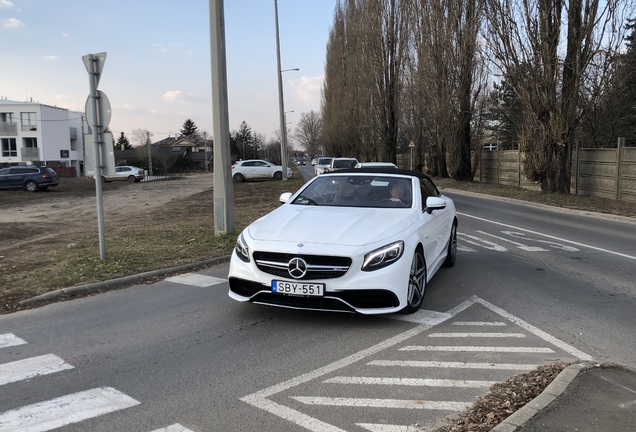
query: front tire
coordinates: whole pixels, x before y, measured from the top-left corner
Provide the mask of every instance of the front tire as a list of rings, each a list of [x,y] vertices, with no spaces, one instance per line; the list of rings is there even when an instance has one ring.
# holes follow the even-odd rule
[[[25,185],[25,189],[30,192],[37,192],[38,190],[38,186],[36,182],[34,181],[28,181]]]
[[[443,264],[444,267],[452,267],[455,265],[457,252],[457,223],[454,222],[451,229],[447,251],[447,256]]]
[[[236,173],[233,177],[234,182],[235,182],[239,183],[244,181],[244,176],[242,174],[238,173]]]
[[[276,173],[275,171],[273,178],[276,180],[281,180],[282,178],[282,172],[278,171]]]
[[[411,314],[419,310],[423,302],[427,284],[427,272],[425,259],[422,250],[418,247],[415,252],[413,258],[409,275],[407,291],[407,304],[401,311],[402,313]]]

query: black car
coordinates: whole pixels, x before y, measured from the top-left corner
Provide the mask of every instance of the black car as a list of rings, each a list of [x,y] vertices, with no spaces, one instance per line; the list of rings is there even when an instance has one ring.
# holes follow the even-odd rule
[[[59,182],[57,174],[53,169],[47,166],[40,166],[33,165],[29,166],[17,166],[0,169],[0,189],[23,189],[31,192],[35,192],[39,190],[45,190],[51,186],[57,186]]]

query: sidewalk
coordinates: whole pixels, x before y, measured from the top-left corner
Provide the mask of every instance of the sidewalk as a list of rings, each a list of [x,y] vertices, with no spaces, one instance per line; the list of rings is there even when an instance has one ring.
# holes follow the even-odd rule
[[[636,432],[636,372],[618,365],[603,365],[599,367],[588,364],[576,364],[565,369],[546,389],[543,393],[492,430],[498,432]]]

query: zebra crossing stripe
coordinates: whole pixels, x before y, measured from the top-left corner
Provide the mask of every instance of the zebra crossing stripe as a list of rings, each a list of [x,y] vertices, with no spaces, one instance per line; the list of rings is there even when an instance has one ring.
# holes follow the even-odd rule
[[[428,337],[437,338],[473,338],[477,337],[498,338],[524,338],[527,336],[522,333],[432,333],[428,335]]]
[[[454,326],[506,326],[506,323],[502,322],[464,322],[459,321],[451,323]]]
[[[383,366],[419,367],[422,368],[446,368],[469,369],[509,370],[532,370],[539,366],[534,364],[508,364],[486,363],[456,362],[423,361],[404,361],[382,360],[375,360],[368,363],[366,365]]]
[[[73,366],[65,362],[60,358],[51,354],[41,356],[13,362],[0,365],[0,385],[4,385],[10,383],[32,378],[41,375],[46,375],[69,369],[73,369]]]
[[[409,425],[407,426],[397,425],[377,424],[369,423],[356,423],[356,425],[371,432],[425,432],[434,430],[432,429],[423,429],[419,427]]]
[[[43,432],[119,410],[131,407],[139,404],[139,402],[111,387],[103,387],[72,394],[30,405],[0,414],[0,432]]]
[[[334,377],[324,381],[324,383],[347,384],[378,385],[407,386],[436,387],[476,388],[488,388],[498,382],[496,381],[458,380],[438,379],[402,378],[369,377]]]
[[[368,398],[340,398],[318,397],[291,396],[291,398],[305,404],[310,405],[335,406],[360,407],[388,408],[411,409],[443,410],[450,411],[461,411],[470,407],[472,402],[437,401],[417,400],[376,399]]]
[[[406,346],[398,350],[403,351],[431,351],[454,352],[484,352],[517,353],[554,353],[554,350],[549,348],[537,347],[501,347],[479,346]]]
[[[179,424],[175,424],[164,428],[158,429],[151,432],[194,432],[184,427]]]
[[[5,334],[0,334],[0,348],[4,348],[14,346],[25,344],[27,343],[27,342],[11,333],[7,333]]]

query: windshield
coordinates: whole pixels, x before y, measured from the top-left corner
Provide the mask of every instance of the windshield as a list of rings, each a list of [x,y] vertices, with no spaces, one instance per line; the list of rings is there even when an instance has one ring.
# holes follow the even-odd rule
[[[353,159],[345,159],[341,160],[338,159],[334,160],[334,168],[342,168],[340,169],[348,168],[352,168],[357,164],[357,160]]]
[[[329,165],[331,162],[332,158],[321,158],[320,160],[319,158],[318,164],[323,165]]]
[[[332,175],[318,178],[310,184],[293,200],[291,204],[302,205],[360,207],[385,208],[408,208],[413,204],[411,181],[408,177],[392,177],[381,175],[348,176],[344,175],[340,176]]]

